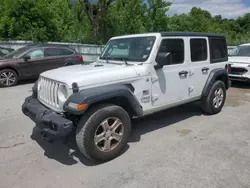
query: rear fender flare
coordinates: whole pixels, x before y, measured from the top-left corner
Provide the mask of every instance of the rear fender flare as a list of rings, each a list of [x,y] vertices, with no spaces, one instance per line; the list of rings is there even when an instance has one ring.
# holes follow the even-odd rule
[[[230,85],[229,80],[228,73],[226,69],[218,68],[219,69],[214,69],[214,70],[210,72],[209,76],[205,85],[202,92],[202,97],[204,97],[208,96],[208,94],[210,90],[215,82],[215,81],[220,80],[221,80],[225,83],[226,89],[228,89]]]

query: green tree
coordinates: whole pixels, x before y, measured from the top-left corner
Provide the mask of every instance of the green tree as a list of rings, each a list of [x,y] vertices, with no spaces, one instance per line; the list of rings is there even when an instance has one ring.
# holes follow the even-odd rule
[[[55,40],[57,39],[56,30],[57,29],[53,23],[52,19],[53,15],[46,4],[44,0],[10,0],[12,1],[7,0],[3,0],[1,8],[2,15],[0,19],[0,34],[2,38],[7,39],[12,39],[29,40],[40,41]]]
[[[212,16],[208,11],[193,7],[190,13],[170,16],[165,16],[171,6],[171,2],[167,0],[73,0],[62,0],[0,0],[0,40],[22,40],[45,41],[74,42],[101,44],[106,43],[109,38],[114,36],[127,34],[147,32],[172,31],[185,31],[208,32],[222,33],[226,35],[228,44],[233,45],[246,42],[250,42],[250,13],[244,15],[236,19],[224,19],[221,15]]]
[[[166,31],[167,29],[167,22],[168,20],[166,14],[170,7],[172,3],[170,1],[162,0],[147,0],[148,4],[148,8],[146,11],[149,17],[149,20],[148,31],[153,32]]]
[[[146,32],[147,30],[146,26],[148,21],[147,16],[145,16],[146,6],[147,5],[143,4],[142,0],[126,1],[122,0],[118,0],[110,9],[108,20],[109,20],[109,27],[113,30],[110,32],[113,36],[116,35],[122,35],[126,34],[137,33]]]

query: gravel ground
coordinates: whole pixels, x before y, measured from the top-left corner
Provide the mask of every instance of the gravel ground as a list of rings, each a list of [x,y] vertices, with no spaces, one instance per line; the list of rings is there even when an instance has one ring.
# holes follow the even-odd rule
[[[58,142],[52,145],[40,140],[33,131],[34,123],[21,113],[21,105],[25,97],[31,94],[32,84],[25,84],[11,88],[0,88],[0,188],[7,188],[51,188],[55,187],[94,188],[104,187],[111,188],[131,188],[190,187],[204,188],[209,187],[237,188],[242,187],[250,187],[250,102],[250,86],[238,85],[230,88],[225,108],[220,114],[213,116],[203,116],[197,104],[190,104],[168,110],[133,122],[133,132],[126,151],[119,157],[105,164],[92,164],[82,156],[76,148],[74,140],[65,146]]]

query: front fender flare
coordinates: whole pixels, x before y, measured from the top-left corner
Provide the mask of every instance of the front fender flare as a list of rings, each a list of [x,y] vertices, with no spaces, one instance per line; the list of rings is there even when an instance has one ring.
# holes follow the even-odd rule
[[[107,100],[117,97],[121,97],[126,98],[133,110],[136,116],[140,116],[144,113],[143,112],[142,108],[139,102],[136,98],[131,89],[131,88],[126,85],[107,85],[109,86],[104,86],[93,88],[85,89],[71,95],[64,105],[64,111],[70,113],[70,114],[79,115],[83,114],[87,109],[81,110],[77,110],[72,108],[68,106],[69,103],[82,104],[87,104],[89,109],[91,105]]]

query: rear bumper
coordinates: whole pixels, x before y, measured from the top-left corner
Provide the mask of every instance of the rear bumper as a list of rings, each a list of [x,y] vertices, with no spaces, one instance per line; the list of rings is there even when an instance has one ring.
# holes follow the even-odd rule
[[[22,106],[22,112],[27,116],[33,121],[35,122],[37,127],[40,129],[43,136],[44,137],[51,139],[58,137],[61,137],[68,136],[71,132],[73,128],[73,123],[72,121],[67,119],[61,115],[52,110],[49,109],[42,105],[34,96],[31,96],[26,98],[24,103]]]

